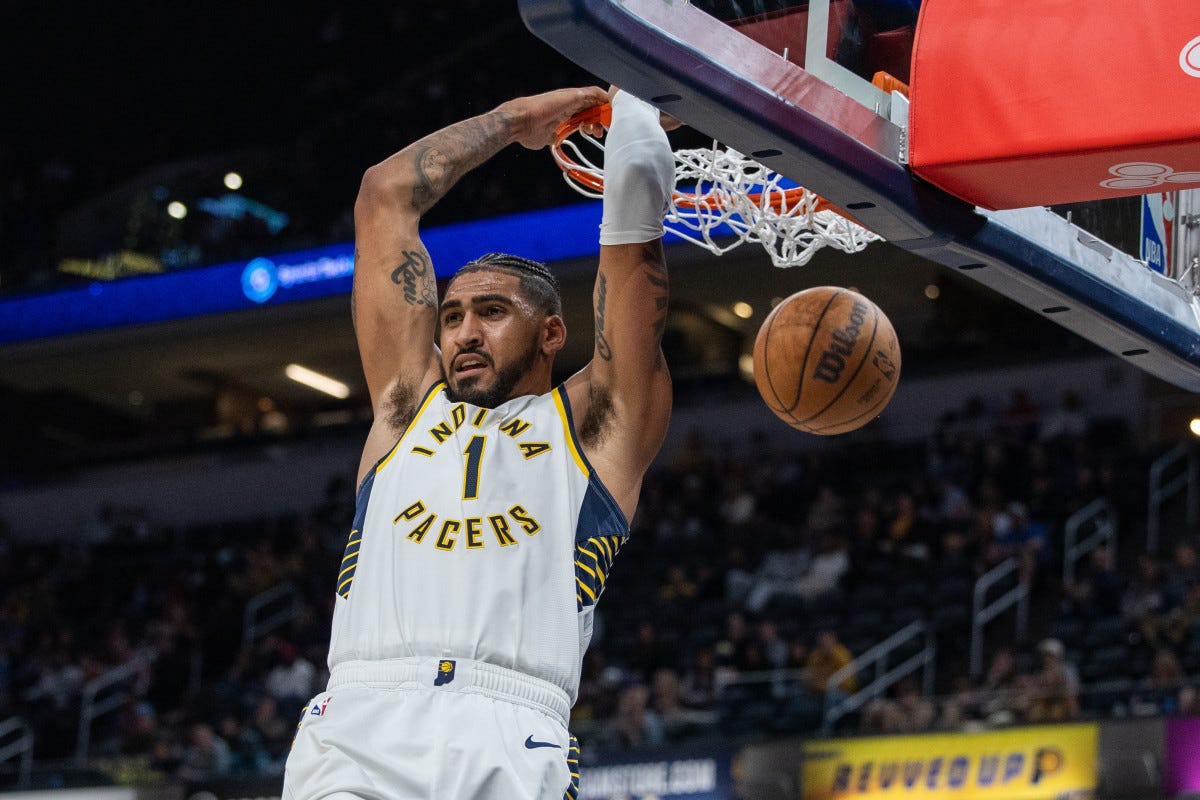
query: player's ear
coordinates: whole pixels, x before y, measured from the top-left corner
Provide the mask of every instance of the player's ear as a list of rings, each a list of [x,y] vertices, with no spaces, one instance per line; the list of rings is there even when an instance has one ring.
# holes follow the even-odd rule
[[[547,315],[543,325],[542,352],[546,355],[551,356],[555,354],[565,346],[566,338],[566,327],[561,317],[555,314]]]

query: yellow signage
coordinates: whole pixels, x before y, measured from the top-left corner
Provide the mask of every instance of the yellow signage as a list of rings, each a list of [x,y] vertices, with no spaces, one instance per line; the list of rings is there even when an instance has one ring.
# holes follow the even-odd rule
[[[1090,724],[1035,727],[971,733],[817,741],[806,743],[802,772],[803,800],[951,800],[1085,800],[1094,794],[1097,776],[1098,727]]]

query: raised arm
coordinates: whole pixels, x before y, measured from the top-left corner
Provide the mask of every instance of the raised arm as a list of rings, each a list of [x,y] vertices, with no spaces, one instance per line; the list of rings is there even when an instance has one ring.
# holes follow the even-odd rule
[[[660,346],[667,315],[669,284],[662,246],[663,218],[674,180],[674,160],[656,109],[633,97],[620,92],[613,98],[613,121],[606,142],[604,208],[598,273],[594,289],[595,341],[593,361],[567,385],[585,453],[629,519],[633,517],[644,473],[662,445],[671,410],[671,381]]]
[[[361,359],[377,420],[390,420],[388,436],[403,428],[422,394],[440,375],[435,341],[438,295],[433,264],[418,235],[419,219],[465,174],[514,141],[535,150],[551,142],[555,126],[575,112],[603,102],[606,93],[597,87],[561,90],[512,100],[485,114],[449,126],[418,141],[365,172],[355,206],[355,266],[352,306]]]

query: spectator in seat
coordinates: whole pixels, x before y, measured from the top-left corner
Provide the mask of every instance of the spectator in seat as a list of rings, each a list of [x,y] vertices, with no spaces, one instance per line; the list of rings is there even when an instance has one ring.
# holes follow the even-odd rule
[[[800,579],[810,570],[811,554],[807,549],[800,547],[790,547],[781,541],[781,546],[771,550],[764,557],[762,563],[754,575],[753,583],[745,599],[745,609],[752,614],[762,613],[776,596],[793,597],[798,595]]]
[[[696,598],[698,591],[697,585],[688,577],[686,569],[680,564],[671,564],[665,581],[659,589],[658,594],[660,601],[666,604],[686,607],[688,603]]]
[[[668,654],[666,649],[660,642],[656,626],[648,620],[644,620],[638,625],[637,638],[628,657],[628,666],[636,680],[648,682],[656,670],[668,664]]]
[[[627,687],[621,691],[618,701],[616,715],[611,721],[610,728],[615,744],[619,749],[628,750],[663,744],[664,738],[662,720],[648,707],[650,694],[646,686],[639,683]]]
[[[800,670],[805,669],[809,653],[809,650],[804,640],[800,638],[792,639],[788,644],[788,655],[785,667],[790,670]]]
[[[268,694],[283,705],[299,707],[307,702],[313,693],[316,668],[312,663],[299,655],[297,647],[290,642],[279,642],[277,649],[278,662],[273,666],[267,675],[265,685]]]
[[[175,779],[178,775],[182,765],[182,758],[179,746],[174,734],[163,731],[157,736],[152,747],[149,764],[151,770],[169,780]]]
[[[713,707],[719,688],[715,657],[711,649],[705,648],[696,652],[691,667],[685,672],[681,688],[681,700],[688,707],[694,709],[707,709]]]
[[[843,500],[830,485],[823,485],[818,490],[816,497],[810,506],[806,521],[806,527],[814,533],[822,533],[830,530],[842,522],[844,505]]]
[[[933,724],[936,717],[936,710],[932,702],[922,696],[914,680],[906,678],[896,682],[894,699],[877,699],[868,704],[863,719],[864,730],[873,733],[895,734],[914,733],[928,730]]]
[[[999,422],[1000,432],[1010,440],[1019,443],[1026,443],[1032,440],[1039,431],[1040,415],[1039,408],[1033,403],[1024,389],[1017,389],[1013,390],[1009,405],[1002,411]]]
[[[1042,421],[1039,432],[1039,439],[1044,442],[1054,442],[1061,439],[1082,437],[1086,434],[1088,425],[1087,417],[1082,413],[1080,398],[1075,392],[1067,390],[1062,396],[1059,407],[1045,415]]]
[[[682,685],[678,674],[672,669],[660,669],[654,674],[651,692],[652,696],[651,708],[661,721],[663,732],[667,739],[676,739],[688,733],[689,729],[711,720],[712,714],[688,708],[682,702]]]
[[[208,724],[200,723],[192,726],[189,735],[189,742],[183,752],[179,776],[185,780],[192,781],[207,780],[228,774],[232,761],[228,744],[218,736]]]
[[[1035,675],[1027,713],[1029,721],[1033,723],[1062,722],[1076,719],[1079,715],[1079,681],[1077,671],[1066,659],[1064,646],[1059,640],[1050,638],[1039,643],[1038,650],[1042,660],[1041,670]]]
[[[1131,700],[1131,711],[1134,716],[1148,716],[1169,715],[1177,713],[1181,704],[1181,693],[1184,688],[1185,676],[1178,657],[1170,650],[1164,648],[1156,651],[1152,662],[1149,676],[1140,683]]]
[[[879,550],[893,562],[911,561],[924,562],[929,559],[929,546],[923,539],[925,532],[922,528],[922,520],[918,512],[913,495],[905,492],[896,497],[885,526],[885,536],[879,543]]]
[[[1104,546],[1092,550],[1087,567],[1082,578],[1073,583],[1063,584],[1064,612],[1086,620],[1111,617],[1120,615],[1125,580],[1115,568],[1115,558],[1111,548]]]
[[[253,776],[261,773],[267,768],[268,756],[263,746],[260,734],[251,726],[244,726],[234,714],[226,714],[220,720],[219,727],[221,738],[231,745],[230,760],[228,774],[240,776]]]
[[[848,545],[845,539],[838,536],[828,535],[823,538],[819,552],[814,556],[807,570],[796,582],[795,591],[806,600],[811,600],[837,591],[844,575],[849,571],[850,565]]]
[[[943,476],[938,483],[936,498],[936,515],[945,522],[953,524],[969,524],[974,514],[974,509],[970,498],[964,489],[950,476]]]
[[[1188,615],[1183,607],[1176,607],[1165,613],[1152,618],[1141,630],[1145,639],[1145,644],[1154,649],[1161,649],[1182,650],[1187,644],[1189,637],[1189,619]]]
[[[1167,609],[1172,609],[1184,605],[1189,587],[1200,585],[1200,564],[1195,547],[1191,543],[1183,542],[1174,547],[1171,563],[1167,571],[1166,582],[1164,589],[1164,597]]]
[[[1013,556],[1018,560],[1020,580],[1027,585],[1032,585],[1038,566],[1048,554],[1048,530],[1045,524],[1032,520],[1026,505],[1015,501],[993,516],[991,552],[988,559],[989,563],[999,563]]]
[[[980,689],[980,703],[982,716],[994,725],[1012,721],[1016,704],[1016,697],[1018,686],[1016,664],[1013,652],[1007,648],[1001,648],[994,654]]]
[[[725,483],[724,496],[719,508],[719,512],[726,525],[735,528],[749,523],[755,515],[757,501],[755,496],[746,485],[746,481],[740,470],[733,470]]]
[[[61,637],[40,652],[41,660],[33,686],[27,690],[24,700],[46,705],[60,711],[67,709],[78,697],[83,687],[85,677],[83,669],[71,659],[65,640]]]
[[[977,729],[983,727],[981,720],[981,703],[984,695],[973,683],[970,678],[964,675],[959,675],[954,678],[952,694],[942,703],[936,726],[939,730],[950,731]]]
[[[1156,615],[1163,610],[1165,603],[1162,568],[1155,558],[1147,554],[1140,554],[1135,573],[1128,586],[1122,599],[1122,616],[1131,624],[1138,624],[1147,617]]]
[[[572,710],[572,720],[588,721],[610,717],[614,710],[611,706],[614,698],[613,689],[608,678],[609,668],[604,649],[592,646],[584,656],[578,698]]]
[[[780,637],[776,623],[771,620],[762,620],[758,626],[758,643],[767,666],[772,669],[784,668],[788,660],[788,643]]]
[[[808,672],[807,680],[809,688],[818,695],[824,695],[827,691],[829,679],[838,671],[853,661],[853,657],[849,650],[839,641],[837,635],[834,631],[827,629],[817,633],[815,646],[809,655],[805,665]],[[857,676],[852,674],[844,678],[835,688],[843,694],[851,694],[857,690]]]
[[[269,757],[274,760],[281,760],[286,757],[295,733],[295,716],[289,707],[286,720],[280,712],[280,705],[274,698],[264,694],[255,705],[250,725]]]
[[[1179,715],[1194,716],[1200,715],[1200,693],[1194,683],[1189,682],[1182,687],[1179,693],[1179,707],[1177,712]]]
[[[140,754],[150,752],[159,736],[157,715],[151,703],[130,698],[118,711],[116,723],[116,733],[120,743],[120,753],[125,754]]]
[[[749,646],[749,637],[745,616],[738,612],[733,612],[726,617],[726,632],[724,638],[717,642],[715,647],[716,665],[720,668],[728,668],[738,672],[746,668],[747,654]]]

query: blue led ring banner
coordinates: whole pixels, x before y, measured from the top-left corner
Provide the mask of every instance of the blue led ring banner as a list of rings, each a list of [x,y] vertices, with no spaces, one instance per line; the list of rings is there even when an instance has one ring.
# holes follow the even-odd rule
[[[0,344],[243,310],[346,293],[350,291],[353,268],[353,244],[343,243],[297,252],[265,256],[203,268],[91,284],[42,294],[0,298]],[[441,279],[448,276],[464,263],[488,251],[503,250],[546,262],[598,254],[599,202],[592,202],[435,227],[421,232]]]

